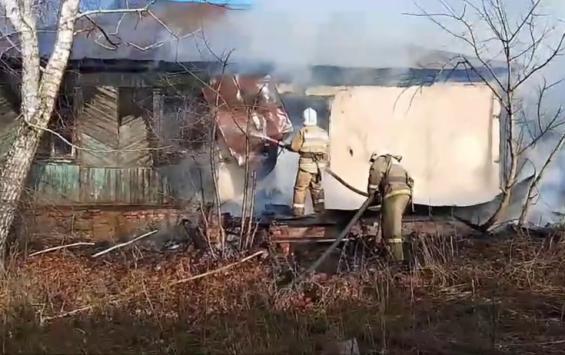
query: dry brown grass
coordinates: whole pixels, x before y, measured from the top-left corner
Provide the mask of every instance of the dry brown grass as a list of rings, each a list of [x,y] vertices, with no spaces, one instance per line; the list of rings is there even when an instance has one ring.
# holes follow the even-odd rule
[[[2,353],[74,353],[97,354],[120,353],[269,354],[319,354],[323,347],[336,339],[358,338],[364,353],[415,354],[460,354],[563,353],[565,349],[565,243],[557,237],[543,240],[517,236],[509,239],[478,240],[429,236],[416,244],[421,268],[410,276],[394,277],[385,266],[346,275],[321,276],[292,290],[282,289],[273,274],[270,260],[256,261],[240,265],[226,272],[176,286],[170,286],[173,281],[219,266],[192,253],[157,254],[131,249],[96,260],[87,257],[92,250],[59,251],[30,258],[19,257],[0,284],[0,311],[2,315]]]

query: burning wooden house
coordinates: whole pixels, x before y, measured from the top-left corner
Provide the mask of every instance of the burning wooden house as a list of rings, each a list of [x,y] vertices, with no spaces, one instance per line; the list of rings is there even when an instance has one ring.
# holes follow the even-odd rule
[[[196,59],[180,62],[172,57],[173,44],[165,43],[158,47],[158,54],[168,47],[166,57],[153,53],[146,43],[133,43],[133,30],[123,23],[124,34],[109,38],[91,29],[92,35],[81,33],[76,38],[69,67],[50,129],[56,134],[46,134],[30,176],[29,185],[36,218],[42,227],[56,220],[54,228],[64,232],[84,232],[103,239],[138,226],[139,221],[173,219],[200,206],[203,200],[214,201],[214,176],[218,176],[217,189],[225,207],[237,209],[243,186],[243,173],[246,163],[258,170],[257,205],[259,211],[271,204],[290,205],[297,157],[287,152],[281,153],[276,144],[255,137],[264,135],[275,141],[285,141],[301,124],[301,112],[308,106],[318,110],[320,124],[331,132],[331,168],[354,186],[364,190],[368,171],[368,158],[372,152],[385,149],[403,155],[405,164],[416,180],[415,203],[426,206],[458,206],[467,208],[489,202],[498,194],[505,158],[503,118],[494,96],[477,76],[463,68],[445,71],[445,61],[453,54],[410,48],[411,56],[420,59],[417,66],[406,68],[351,68],[318,65],[308,68],[309,78],[296,81],[295,75],[279,70],[269,63],[233,63],[227,66],[216,59],[196,60],[200,52],[192,55]],[[6,51],[4,57],[9,66],[3,70],[0,103],[4,149],[18,113],[17,59],[12,51]],[[165,6],[162,14],[175,13],[171,27],[200,27],[205,20],[212,24],[230,9],[204,4],[182,4],[189,17],[179,20],[177,11]],[[363,198],[345,189],[329,176],[324,179],[327,208],[350,211],[359,207]],[[52,38],[44,33],[42,50],[47,56]],[[149,27],[159,25],[149,19],[142,19]],[[212,139],[221,145],[220,151],[213,150]],[[114,47],[105,51],[97,41]]]

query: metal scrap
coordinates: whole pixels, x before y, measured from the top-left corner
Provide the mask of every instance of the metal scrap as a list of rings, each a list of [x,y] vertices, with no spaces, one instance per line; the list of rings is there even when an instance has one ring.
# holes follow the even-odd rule
[[[273,142],[284,140],[293,130],[291,121],[280,100],[274,84],[270,76],[259,77],[255,76],[223,75],[212,79],[209,87],[203,88],[203,93],[206,100],[216,114],[215,118],[217,123],[220,134],[230,153],[240,166],[244,165],[247,149],[249,149],[249,160],[251,165],[257,165],[263,162],[266,157],[273,156],[269,153],[278,152],[278,145]],[[269,138],[264,140],[260,137],[265,136]]]

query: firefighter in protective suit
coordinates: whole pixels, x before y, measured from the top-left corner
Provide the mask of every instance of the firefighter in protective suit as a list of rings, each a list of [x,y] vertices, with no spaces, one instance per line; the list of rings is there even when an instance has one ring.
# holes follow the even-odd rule
[[[414,182],[412,178],[409,174],[400,164],[402,157],[389,154],[379,154],[373,153],[370,159],[371,164],[368,182],[368,194],[376,194],[380,199],[382,204],[381,211],[381,226],[382,236],[392,257],[393,261],[404,263],[409,262],[409,243],[402,237],[402,218],[407,206],[411,201]]]
[[[327,166],[329,158],[329,135],[325,130],[317,126],[317,112],[311,108],[307,108],[303,113],[304,125],[292,140],[291,143],[285,146],[290,151],[296,152],[300,155],[298,170],[294,187],[293,208],[293,212],[295,216],[300,216],[304,215],[307,192],[310,191],[313,206],[316,213],[321,213],[325,210],[324,191],[322,185],[322,170]]]

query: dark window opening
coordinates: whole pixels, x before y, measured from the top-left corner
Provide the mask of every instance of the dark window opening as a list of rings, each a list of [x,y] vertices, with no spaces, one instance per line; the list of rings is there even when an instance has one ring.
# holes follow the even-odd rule
[[[45,133],[38,149],[38,158],[48,160],[70,160],[74,159],[76,154],[75,139],[75,116],[73,110],[73,106],[72,97],[61,94],[56,101],[51,121],[48,126],[49,131]]]
[[[202,94],[189,93],[189,94],[179,93],[165,96],[163,100],[163,116],[161,119],[161,125],[160,138],[164,144],[171,145],[181,150],[189,150],[193,151],[201,149],[205,146],[208,140],[210,117],[208,106]]]

